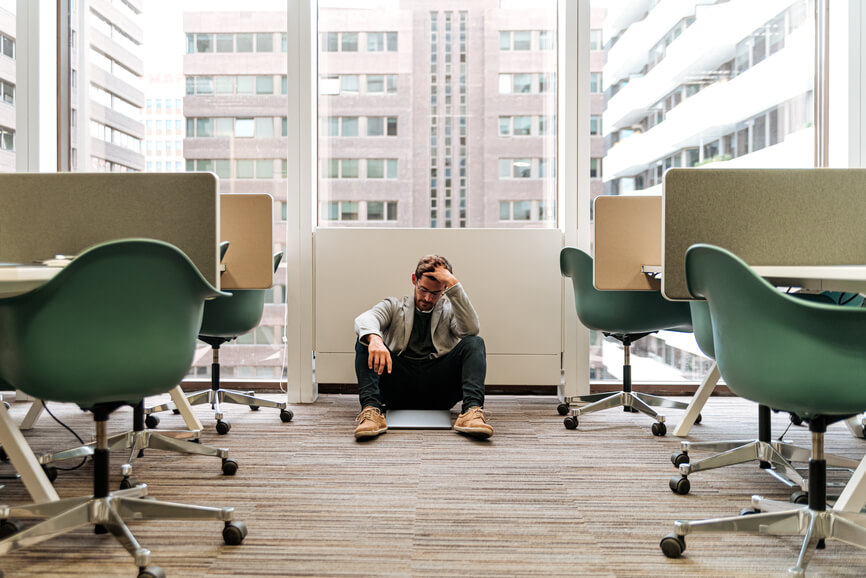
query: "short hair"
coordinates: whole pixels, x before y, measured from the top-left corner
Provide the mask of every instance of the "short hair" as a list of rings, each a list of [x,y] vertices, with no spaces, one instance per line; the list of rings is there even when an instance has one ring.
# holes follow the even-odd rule
[[[422,278],[424,274],[433,272],[438,266],[444,266],[448,271],[453,273],[452,267],[449,261],[445,257],[434,254],[424,256],[420,259],[416,267],[415,274],[416,282]]]

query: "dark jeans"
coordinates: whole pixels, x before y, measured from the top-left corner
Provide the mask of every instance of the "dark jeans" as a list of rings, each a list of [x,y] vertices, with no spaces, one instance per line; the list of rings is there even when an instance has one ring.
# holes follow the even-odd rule
[[[462,413],[475,406],[483,407],[484,398],[484,382],[486,374],[486,352],[483,339],[478,336],[466,336],[447,355],[435,359],[414,360],[392,355],[392,373],[385,372],[380,376],[368,366],[368,347],[356,340],[355,351],[355,368],[358,381],[359,400],[362,407],[370,406],[382,409],[449,409],[457,402],[462,400]]]

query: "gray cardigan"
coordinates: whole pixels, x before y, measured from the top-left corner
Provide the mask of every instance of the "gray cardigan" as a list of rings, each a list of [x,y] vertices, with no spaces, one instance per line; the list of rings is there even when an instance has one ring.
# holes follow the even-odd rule
[[[435,357],[440,357],[451,351],[463,337],[478,334],[480,329],[479,319],[462,286],[459,282],[446,290],[434,307],[431,320],[432,341],[435,349]],[[388,297],[357,317],[354,322],[354,328],[359,340],[370,334],[379,335],[393,355],[401,355],[405,350],[411,334],[414,317],[414,297],[410,295],[400,298]]]

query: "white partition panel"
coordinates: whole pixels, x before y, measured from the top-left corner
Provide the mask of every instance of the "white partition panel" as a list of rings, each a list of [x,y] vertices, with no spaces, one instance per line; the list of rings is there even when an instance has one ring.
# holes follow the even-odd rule
[[[316,381],[320,383],[356,383],[353,366],[354,346],[353,319],[386,296],[400,296],[412,294],[411,276],[419,258],[426,254],[437,253],[448,258],[478,313],[487,350],[488,366],[487,383],[493,385],[559,385],[561,364],[562,282],[559,270],[559,253],[563,243],[561,230],[515,230],[359,229],[321,228],[315,232],[315,317]]]

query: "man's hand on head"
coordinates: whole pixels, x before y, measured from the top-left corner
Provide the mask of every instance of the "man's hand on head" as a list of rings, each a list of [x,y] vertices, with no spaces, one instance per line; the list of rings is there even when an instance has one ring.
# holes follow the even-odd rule
[[[392,370],[392,361],[390,352],[384,344],[382,339],[379,335],[373,334],[367,335],[368,345],[368,368],[373,369],[379,376],[386,370],[390,374]]]
[[[445,285],[446,290],[459,282],[455,276],[443,265],[439,265],[431,272],[424,273],[424,276],[429,277]]]

